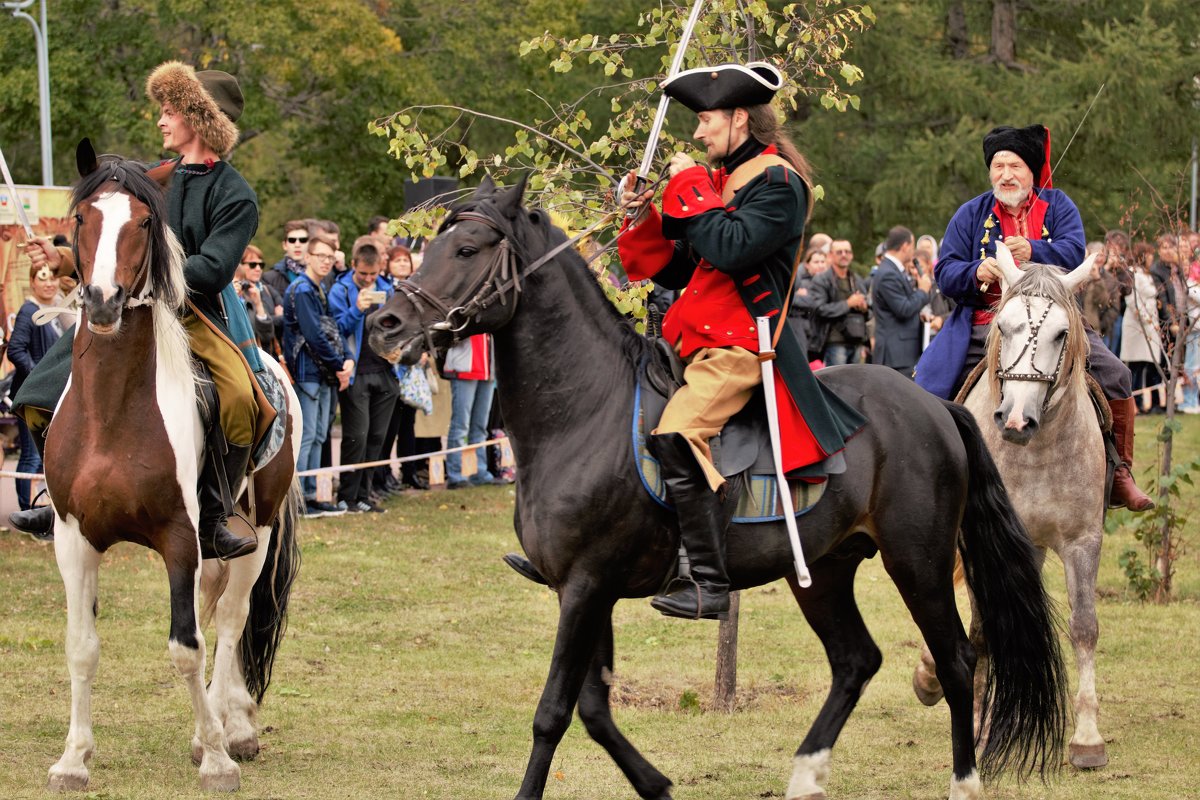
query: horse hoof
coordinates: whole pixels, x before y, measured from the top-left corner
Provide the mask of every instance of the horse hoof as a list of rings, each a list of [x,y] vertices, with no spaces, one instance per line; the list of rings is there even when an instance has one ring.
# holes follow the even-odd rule
[[[258,754],[260,750],[260,746],[256,736],[239,741],[230,741],[227,749],[229,754],[233,759],[242,761],[253,760]]]
[[[1095,769],[1105,766],[1108,762],[1104,742],[1098,744],[1088,745],[1079,745],[1072,743],[1069,747],[1069,761],[1072,766],[1078,769]]]
[[[234,764],[234,771],[220,771],[201,775],[200,780],[201,790],[207,792],[236,792],[240,787],[240,770]]]
[[[827,795],[823,792],[818,792],[816,793],[812,793],[801,796],[788,797],[787,800],[827,800]]]
[[[51,771],[48,778],[47,789],[54,792],[77,791],[83,791],[88,787],[89,775],[86,769],[80,770]]]
[[[936,705],[944,696],[942,688],[936,677],[928,675],[919,665],[914,671],[912,682],[914,692],[919,701],[926,706]]]

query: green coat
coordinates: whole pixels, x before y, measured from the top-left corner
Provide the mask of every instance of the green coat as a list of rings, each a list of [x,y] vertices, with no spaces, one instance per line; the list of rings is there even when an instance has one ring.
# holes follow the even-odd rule
[[[244,251],[258,227],[258,201],[254,192],[234,167],[220,160],[209,170],[200,165],[203,172],[191,172],[197,165],[176,168],[167,193],[169,226],[180,240],[187,257],[184,270],[189,300],[240,347],[254,370],[262,370],[249,321],[232,285],[232,279]],[[27,407],[49,413],[55,409],[65,389],[70,372],[74,327],[60,338],[31,373],[14,399],[14,413],[21,413],[34,429],[49,419],[34,422],[22,408]],[[231,314],[222,312],[222,301]]]

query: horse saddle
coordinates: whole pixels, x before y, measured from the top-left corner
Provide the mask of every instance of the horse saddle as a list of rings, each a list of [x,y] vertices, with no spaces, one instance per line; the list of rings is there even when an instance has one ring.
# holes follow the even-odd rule
[[[747,405],[728,422],[720,434],[709,441],[714,464],[726,478],[742,474],[741,490],[732,520],[737,523],[756,523],[783,520],[782,504],[778,494],[763,391],[760,385]],[[646,439],[656,426],[669,399],[683,384],[684,364],[665,339],[656,337],[639,367],[635,392],[632,436],[638,472],[648,493],[664,507],[670,508],[657,460],[646,448]],[[796,516],[806,513],[821,497],[828,482],[823,479],[830,473],[844,471],[845,465],[839,452],[836,463],[826,461],[791,473],[787,476]]]
[[[274,374],[266,369],[253,372],[253,376],[275,412],[274,418],[256,443],[252,456],[252,463],[258,465],[268,463],[281,450],[286,434],[286,426],[288,415],[288,404],[286,390]],[[219,401],[208,367],[199,358],[193,358],[193,363],[202,379],[196,382],[197,402],[203,429],[209,433],[219,427]]]

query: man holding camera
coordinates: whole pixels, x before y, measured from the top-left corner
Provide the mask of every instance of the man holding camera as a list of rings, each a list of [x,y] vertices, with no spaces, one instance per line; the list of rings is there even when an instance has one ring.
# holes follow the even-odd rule
[[[356,366],[349,385],[339,393],[342,421],[341,464],[348,465],[379,459],[390,420],[399,395],[398,377],[394,366],[379,356],[365,342],[364,323],[392,294],[391,281],[381,275],[387,259],[370,235],[357,239],[352,250],[351,268],[335,281],[329,293],[329,304],[332,315],[353,353]],[[344,502],[351,513],[385,511],[370,496],[370,468],[342,474],[337,498]]]
[[[823,353],[823,362],[828,366],[850,363],[864,363],[866,354],[868,307],[867,299],[859,279],[850,268],[853,257],[853,249],[849,240],[834,240],[831,246],[832,265],[830,269],[815,276],[810,286],[813,340],[809,348]]]

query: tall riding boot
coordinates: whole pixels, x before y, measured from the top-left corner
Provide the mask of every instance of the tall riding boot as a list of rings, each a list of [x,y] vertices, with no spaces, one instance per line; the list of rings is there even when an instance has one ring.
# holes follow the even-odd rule
[[[1132,398],[1108,399],[1112,415],[1112,431],[1120,463],[1115,467],[1109,501],[1109,507],[1124,507],[1136,513],[1154,508],[1155,502],[1137,487],[1132,474],[1132,463],[1134,447],[1134,419],[1136,412],[1136,401]]]
[[[216,460],[220,455],[209,450],[206,457],[198,488],[198,496],[200,507],[199,536],[202,559],[217,558],[229,560],[253,553],[258,543],[256,536],[240,537],[226,527],[227,519],[221,481],[218,473]],[[247,474],[252,447],[228,444],[223,464],[231,494]],[[236,497],[231,497],[232,501],[236,502]]]
[[[665,593],[652,599],[651,605],[665,615],[691,619],[724,619],[729,609],[729,582],[725,565],[725,523],[722,500],[712,489],[687,439],[680,433],[652,434],[648,442],[651,451],[658,459],[668,498],[675,507],[679,522],[681,538],[690,559],[691,580],[673,580]]]
[[[55,511],[51,505],[45,505],[11,513],[8,518],[10,525],[40,541],[48,542],[54,540],[54,527]],[[31,427],[30,432],[36,448],[44,463],[45,437],[47,426],[36,430]]]

